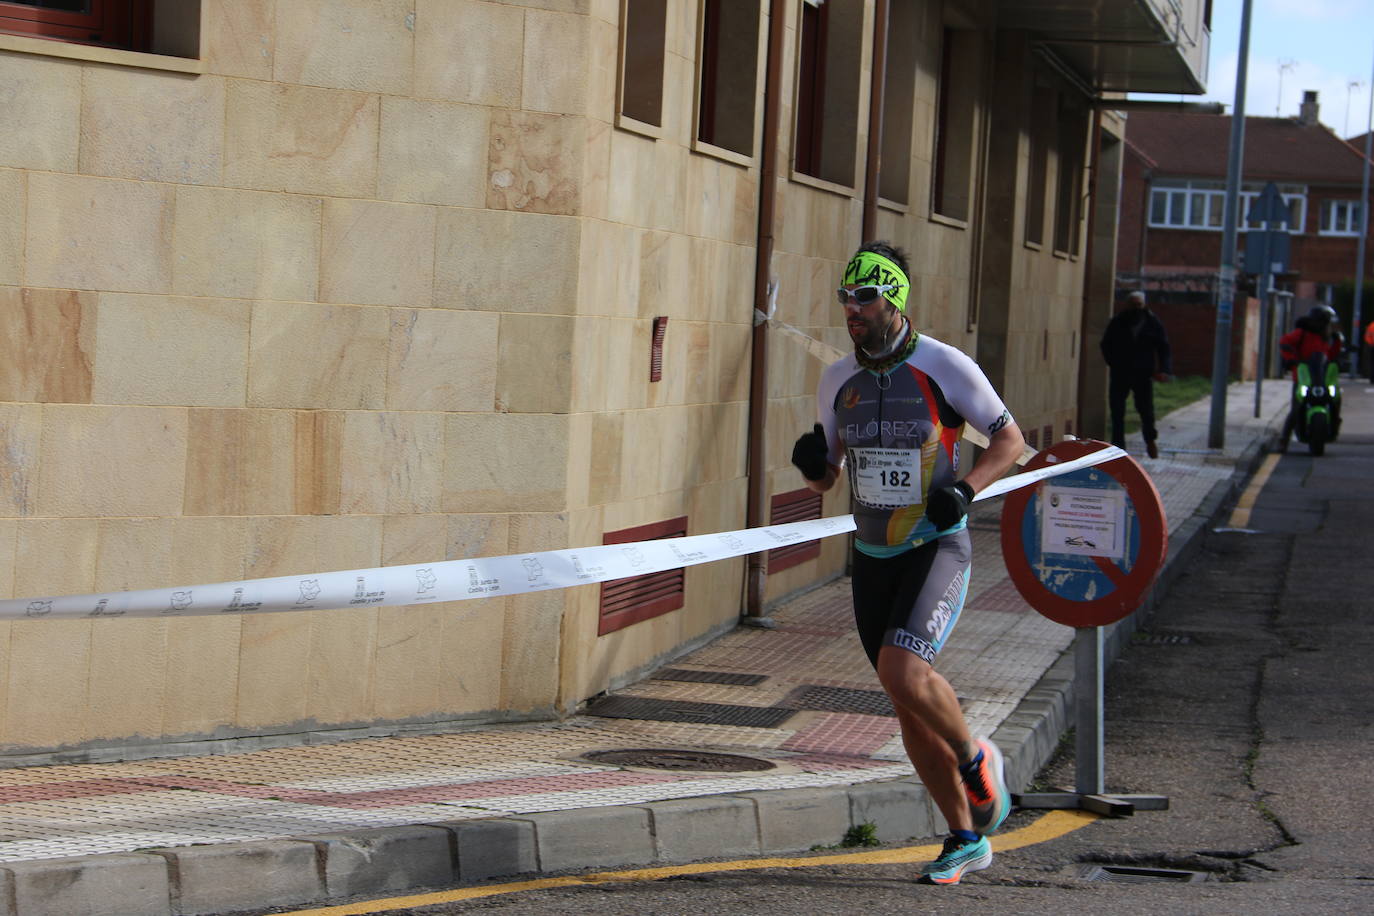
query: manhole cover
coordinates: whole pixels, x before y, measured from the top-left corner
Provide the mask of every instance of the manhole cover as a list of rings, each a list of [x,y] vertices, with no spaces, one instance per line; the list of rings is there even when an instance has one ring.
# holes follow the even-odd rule
[[[766,675],[673,668],[664,668],[652,675],[652,679],[727,685],[754,686],[768,679]]]
[[[1154,883],[1158,882],[1185,883],[1196,883],[1210,880],[1210,875],[1206,872],[1172,869],[1107,865],[1084,865],[1079,871],[1078,878],[1090,881],[1108,881],[1122,883]]]
[[[593,751],[582,755],[583,759],[593,762],[618,766],[637,767],[665,770],[693,770],[723,772],[753,772],[774,769],[777,765],[767,760],[732,754],[672,749],[626,749],[622,750]]]

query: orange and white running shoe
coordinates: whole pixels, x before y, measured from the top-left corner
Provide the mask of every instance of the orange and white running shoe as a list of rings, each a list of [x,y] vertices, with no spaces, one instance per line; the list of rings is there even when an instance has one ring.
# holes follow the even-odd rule
[[[977,763],[960,767],[971,815],[974,832],[985,835],[992,833],[1004,822],[1010,810],[1010,794],[1005,784],[1003,756],[995,744],[984,739],[977,739],[976,744],[983,754]]]

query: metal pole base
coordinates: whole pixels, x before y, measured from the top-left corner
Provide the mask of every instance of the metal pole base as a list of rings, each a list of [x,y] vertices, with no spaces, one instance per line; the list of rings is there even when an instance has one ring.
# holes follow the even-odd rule
[[[1170,801],[1167,796],[1140,794],[1107,795],[1072,792],[1052,792],[1048,793],[1027,793],[1011,795],[1012,802],[1017,808],[1062,810],[1066,809],[1085,810],[1108,817],[1121,817],[1132,816],[1136,810],[1168,810]]]

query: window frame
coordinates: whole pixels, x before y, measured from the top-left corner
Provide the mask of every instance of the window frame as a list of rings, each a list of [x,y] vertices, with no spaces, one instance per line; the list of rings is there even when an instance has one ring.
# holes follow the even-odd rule
[[[900,164],[900,167],[879,167],[877,205],[902,214],[909,213],[913,200],[912,161],[915,148],[916,106],[919,63],[915,53],[887,53],[885,63],[883,105],[880,115],[881,135],[880,164]],[[918,8],[917,0],[890,0],[887,27],[889,48],[894,48],[893,36],[908,39],[912,48],[919,41],[924,11]],[[900,190],[900,197],[886,192]]]
[[[1023,226],[1023,242],[1026,247],[1039,251],[1045,247],[1045,229],[1050,178],[1050,151],[1058,123],[1057,93],[1053,87],[1037,85],[1031,87],[1031,98],[1027,110],[1031,122],[1029,126],[1028,173]]]
[[[0,0],[0,32],[45,40],[139,52],[148,51],[152,30],[152,0],[87,0],[90,12],[78,12],[50,9],[11,0]]]
[[[1082,225],[1084,214],[1086,146],[1090,119],[1085,108],[1075,104],[1076,98],[1065,92],[1060,92],[1057,106],[1056,141],[1057,148],[1056,191],[1051,243],[1053,253],[1071,259],[1080,255],[1082,240]]]
[[[965,229],[972,225],[977,205],[978,158],[982,146],[980,132],[984,130],[986,112],[982,107],[986,85],[989,50],[982,31],[945,21],[942,30],[937,76],[935,118],[932,141],[929,210],[931,221]],[[953,96],[956,89],[963,94],[959,101]]]
[[[859,120],[865,74],[863,66],[869,59],[869,43],[862,28],[853,31],[854,46],[836,57],[836,45],[831,24],[835,3],[856,3],[856,10],[841,10],[835,15],[848,25],[855,19],[846,12],[857,12],[861,26],[869,20],[864,0],[799,0],[794,77],[792,140],[789,175],[792,181],[851,198],[860,185],[863,160],[859,146],[864,126]],[[853,95],[845,105],[826,106],[832,83],[842,85],[853,84]],[[825,167],[832,164],[826,156],[827,149],[839,150],[845,142],[849,143],[839,169]],[[806,17],[814,15],[816,45],[808,53]],[[852,71],[832,71],[830,65],[836,59],[852,63]],[[812,63],[808,92],[802,94],[808,73],[807,61]],[[833,136],[841,139],[828,145],[826,139]]]
[[[1224,182],[1214,179],[1157,179],[1151,184],[1149,201],[1146,211],[1146,225],[1152,229],[1161,229],[1220,232],[1224,230],[1224,209],[1225,191]],[[1287,230],[1291,236],[1305,234],[1308,188],[1298,185],[1280,186],[1280,193],[1290,209],[1291,222]],[[1238,214],[1237,231],[1263,230],[1262,222],[1250,223],[1244,217],[1263,189],[1263,185],[1242,186],[1238,199]],[[1196,200],[1206,200],[1203,206],[1205,225],[1192,220]],[[1157,198],[1165,200],[1162,220],[1157,217]],[[1207,211],[1216,210],[1218,215],[1215,224],[1205,216]],[[1181,208],[1178,221],[1174,221],[1175,206]]]
[[[1359,199],[1330,198],[1321,201],[1321,207],[1318,234],[1322,236],[1341,237],[1356,237],[1360,235],[1363,208]],[[1333,225],[1336,221],[1333,216],[1340,210],[1345,210],[1345,228],[1339,228]]]
[[[722,72],[717,66],[719,45],[708,43],[708,20],[714,7],[717,12],[727,4],[734,5],[739,0],[697,0],[697,40],[691,134],[691,148],[693,152],[705,154],[740,166],[750,167],[756,164],[760,153],[761,135],[759,120],[759,103],[760,87],[765,79],[766,31],[763,27],[764,5],[762,0],[751,0],[755,5],[755,39],[752,80],[748,94],[751,100],[749,122],[749,151],[744,152],[703,137],[703,120],[708,110],[714,110],[716,96],[715,90]]]
[[[657,110],[658,124],[644,120],[626,112],[627,65],[629,61],[630,30],[629,25],[631,6],[637,2],[655,2],[655,0],[620,0],[620,23],[618,41],[615,127],[656,139],[664,137],[664,100],[666,80],[668,9],[668,0],[657,0],[663,11],[663,31],[658,48],[658,77]]]

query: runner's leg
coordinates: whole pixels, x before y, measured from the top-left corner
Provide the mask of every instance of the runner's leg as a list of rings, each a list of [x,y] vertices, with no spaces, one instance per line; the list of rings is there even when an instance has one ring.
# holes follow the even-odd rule
[[[905,749],[922,783],[951,829],[972,830],[972,820],[957,764],[972,757],[972,741],[952,686],[925,662],[903,649],[887,645],[880,654],[879,676],[896,709]],[[928,724],[931,719],[939,722],[938,728]],[[924,673],[916,674],[913,670],[924,667]]]

